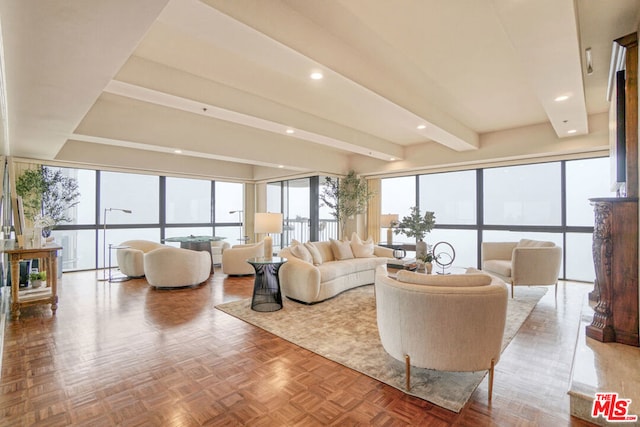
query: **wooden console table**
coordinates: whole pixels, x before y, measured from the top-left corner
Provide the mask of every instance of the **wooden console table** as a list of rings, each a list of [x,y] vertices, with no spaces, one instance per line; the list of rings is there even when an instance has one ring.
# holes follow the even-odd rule
[[[19,247],[15,244],[9,244],[5,243],[4,251],[8,256],[11,272],[11,295],[12,301],[11,308],[11,312],[13,319],[18,319],[20,315],[20,307],[37,304],[51,304],[52,313],[55,314],[57,307],[58,298],[57,293],[57,280],[58,272],[57,262],[58,250],[63,248],[57,245],[53,245],[36,248],[27,248]],[[20,290],[19,285],[20,270],[19,260],[38,259],[42,260],[41,269],[47,273],[47,286],[36,289],[26,289]]]

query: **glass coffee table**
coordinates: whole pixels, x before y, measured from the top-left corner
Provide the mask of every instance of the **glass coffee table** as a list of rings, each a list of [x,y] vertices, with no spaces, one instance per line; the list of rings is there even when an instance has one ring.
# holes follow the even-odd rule
[[[282,309],[283,305],[278,274],[280,267],[287,262],[287,258],[277,257],[259,257],[247,259],[247,262],[253,266],[256,272],[251,306],[252,310],[262,312],[272,312]]]

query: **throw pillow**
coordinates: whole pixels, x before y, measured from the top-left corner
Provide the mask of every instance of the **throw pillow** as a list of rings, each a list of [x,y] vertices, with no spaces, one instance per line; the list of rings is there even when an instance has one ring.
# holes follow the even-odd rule
[[[413,284],[434,286],[457,287],[464,287],[485,286],[490,284],[492,280],[491,276],[483,273],[456,274],[444,275],[435,275],[412,272],[405,270],[400,270],[396,276],[398,281]]]
[[[313,263],[313,259],[310,253],[306,247],[302,244],[296,244],[298,245],[293,245],[289,248],[289,252],[294,256],[308,263]]]
[[[364,243],[359,236],[354,232],[351,238],[350,244],[353,254],[355,258],[365,258],[374,257],[374,246],[372,237],[369,237]]]
[[[309,241],[304,244],[304,245],[307,249],[311,255],[313,259],[313,264],[317,266],[317,265],[321,265],[323,261],[322,256],[320,252],[313,243]]]
[[[353,259],[354,257],[351,247],[350,242],[346,241],[341,241],[333,239],[330,239],[331,244],[331,248],[335,259],[340,260]]]

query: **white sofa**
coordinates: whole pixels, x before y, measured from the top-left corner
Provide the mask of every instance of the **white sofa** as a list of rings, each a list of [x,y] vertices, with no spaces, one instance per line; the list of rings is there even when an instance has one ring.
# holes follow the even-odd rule
[[[150,251],[158,248],[165,247],[163,244],[146,240],[128,240],[120,244],[120,246],[130,246],[125,249],[117,249],[116,254],[119,270],[125,275],[131,277],[141,277],[145,276],[144,263],[144,254]]]
[[[211,255],[206,251],[196,251],[168,246],[162,246],[144,254],[144,269],[148,283],[156,288],[163,287],[179,287],[197,285],[207,280],[211,273]]]
[[[562,259],[562,249],[551,242],[526,239],[522,239],[518,242],[482,242],[482,270],[498,277],[511,285],[511,296],[514,297],[514,286],[524,285],[529,286],[543,285],[548,286],[553,285],[557,296],[557,285]]]
[[[473,269],[476,273],[467,274],[433,275],[404,271],[397,272],[397,280],[389,276],[384,265],[376,270],[375,285],[377,322],[382,345],[389,355],[406,364],[407,389],[410,389],[410,366],[447,371],[472,371],[489,370],[489,400],[491,396],[493,380],[493,368],[500,358],[506,317],[508,293],[506,284],[501,280]]]
[[[253,244],[240,244],[224,250],[222,253],[222,270],[224,274],[231,275],[250,275],[255,274],[255,270],[252,265],[246,262],[248,258],[260,257],[264,257],[264,242],[261,242]]]
[[[335,296],[344,291],[356,287],[374,283],[376,267],[387,263],[388,259],[393,259],[393,250],[375,245],[371,242],[360,242],[360,247],[352,235],[352,242],[329,241],[300,243],[295,241],[290,247],[282,249],[278,255],[288,260],[279,270],[280,285],[283,295],[293,300],[309,304],[320,302]],[[338,245],[342,246],[342,253],[334,247]],[[351,257],[347,249],[352,246],[357,250],[351,249]],[[366,250],[359,250],[366,246]]]

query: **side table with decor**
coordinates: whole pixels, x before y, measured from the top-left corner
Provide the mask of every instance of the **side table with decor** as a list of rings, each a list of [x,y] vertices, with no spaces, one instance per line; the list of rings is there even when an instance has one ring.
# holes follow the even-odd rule
[[[36,304],[51,304],[52,313],[55,314],[57,307],[58,298],[57,293],[57,285],[58,267],[57,262],[58,252],[63,247],[56,245],[50,245],[39,247],[21,247],[12,242],[5,241],[3,251],[8,257],[10,265],[12,278],[18,278],[20,268],[19,264],[21,260],[42,259],[42,266],[47,278],[47,286],[34,289],[19,289],[19,280],[11,280],[11,314],[14,319],[18,319],[20,315],[20,308],[24,306]]]

